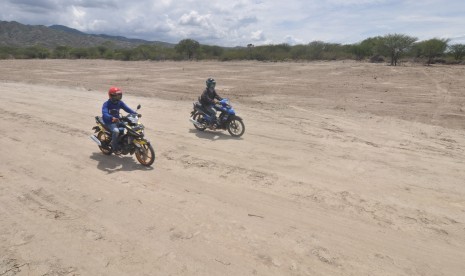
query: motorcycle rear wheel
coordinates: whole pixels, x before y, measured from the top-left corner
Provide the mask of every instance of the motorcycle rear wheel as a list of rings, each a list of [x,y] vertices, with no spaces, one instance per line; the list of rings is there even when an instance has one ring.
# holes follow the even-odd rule
[[[103,132],[99,132],[97,136],[97,138],[101,143],[103,145],[110,145],[111,141],[111,138],[107,133]],[[99,146],[99,148],[103,154],[107,155],[111,155],[112,151],[109,146]]]
[[[243,135],[245,131],[245,127],[244,123],[240,120],[236,118],[232,118],[227,124],[227,129],[231,136],[235,137],[239,137]]]
[[[137,159],[139,163],[145,166],[149,166],[153,164],[155,160],[155,152],[152,146],[148,144],[141,145],[142,148],[137,148],[135,152],[136,159]]]
[[[194,120],[203,125],[205,125],[205,122],[206,120],[203,114],[199,113],[195,113],[193,117],[193,121]],[[200,127],[195,124],[194,125],[194,127],[198,130],[203,131],[207,128],[205,127]]]

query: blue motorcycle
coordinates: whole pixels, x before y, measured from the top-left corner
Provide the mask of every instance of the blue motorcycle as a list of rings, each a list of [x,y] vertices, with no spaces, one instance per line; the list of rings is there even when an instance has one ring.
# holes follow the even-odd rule
[[[215,105],[213,106],[217,112],[221,112],[218,117],[218,121],[214,123],[208,112],[204,108],[201,103],[197,102],[193,103],[193,109],[190,120],[193,124],[196,129],[202,131],[206,129],[215,130],[227,130],[231,136],[235,137],[239,137],[243,135],[245,131],[245,126],[243,122],[242,118],[236,115],[234,110],[230,104],[228,99],[224,98]]]

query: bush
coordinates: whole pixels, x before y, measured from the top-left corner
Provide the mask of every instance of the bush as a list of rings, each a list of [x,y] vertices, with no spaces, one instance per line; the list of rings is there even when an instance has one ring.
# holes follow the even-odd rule
[[[375,63],[380,63],[385,62],[385,60],[383,56],[379,55],[375,55],[370,58],[370,62]]]

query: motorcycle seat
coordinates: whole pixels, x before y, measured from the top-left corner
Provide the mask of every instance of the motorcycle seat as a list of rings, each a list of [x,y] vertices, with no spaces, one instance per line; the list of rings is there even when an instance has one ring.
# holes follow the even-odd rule
[[[203,112],[208,114],[207,110],[205,109],[201,103],[197,102],[194,103],[194,108],[202,111]]]
[[[97,122],[104,126],[105,129],[108,130],[109,130],[107,126],[104,122],[102,117],[98,116],[95,117],[95,118]]]

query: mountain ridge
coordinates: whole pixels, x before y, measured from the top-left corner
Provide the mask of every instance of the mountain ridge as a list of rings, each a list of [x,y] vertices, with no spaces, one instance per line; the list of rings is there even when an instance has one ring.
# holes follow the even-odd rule
[[[62,25],[53,25],[49,26],[39,25],[30,25],[24,24],[14,21],[0,21],[0,46],[19,47],[25,47],[40,46],[51,49],[61,46],[80,47],[85,48],[98,46],[110,43],[116,48],[133,48],[142,45],[157,45],[170,48],[175,46],[175,44],[159,41],[149,41],[141,39],[133,39],[120,36],[114,36],[103,34],[88,34],[72,28]]]

